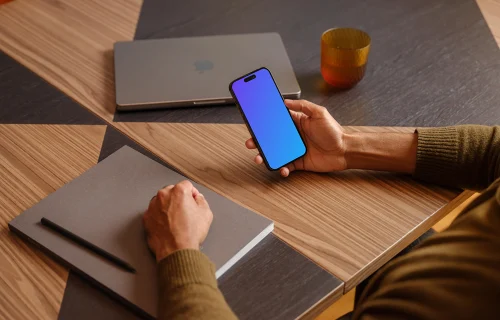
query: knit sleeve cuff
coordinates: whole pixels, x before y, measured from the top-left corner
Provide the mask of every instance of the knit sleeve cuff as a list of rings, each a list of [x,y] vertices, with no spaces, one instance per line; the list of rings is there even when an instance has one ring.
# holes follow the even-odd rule
[[[159,284],[161,290],[169,290],[192,284],[202,284],[217,288],[217,281],[215,275],[215,268],[212,262],[201,251],[192,249],[185,249],[174,252],[160,261],[158,268],[159,276]]]
[[[415,178],[431,182],[442,182],[443,177],[452,177],[456,173],[456,169],[458,158],[459,139],[456,127],[444,127],[442,128],[420,128],[416,130],[418,137],[418,141],[416,167],[414,174]]]

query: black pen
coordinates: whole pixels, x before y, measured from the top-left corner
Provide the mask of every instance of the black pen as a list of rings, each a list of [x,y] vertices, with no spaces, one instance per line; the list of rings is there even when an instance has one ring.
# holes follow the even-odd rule
[[[136,271],[131,265],[117,257],[111,254],[87,241],[63,228],[49,220],[45,218],[41,218],[41,224],[49,228],[65,237],[86,248],[119,266],[129,272],[135,273]]]

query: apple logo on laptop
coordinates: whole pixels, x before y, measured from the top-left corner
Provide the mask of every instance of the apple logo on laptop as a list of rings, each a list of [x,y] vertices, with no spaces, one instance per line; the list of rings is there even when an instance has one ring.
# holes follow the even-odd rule
[[[214,65],[213,64],[210,60],[199,60],[194,62],[195,69],[200,73],[202,73],[205,71],[207,71],[213,69]]]

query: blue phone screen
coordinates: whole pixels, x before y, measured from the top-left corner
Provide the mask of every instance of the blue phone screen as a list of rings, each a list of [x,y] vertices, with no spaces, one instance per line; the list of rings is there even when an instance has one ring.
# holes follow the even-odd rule
[[[254,134],[271,169],[277,169],[290,162],[304,155],[306,151],[305,145],[283,101],[280,93],[270,73],[267,69],[260,69],[252,74],[256,77],[246,83],[244,77],[232,83],[232,90],[246,118],[248,123]],[[245,79],[249,79],[249,74]]]

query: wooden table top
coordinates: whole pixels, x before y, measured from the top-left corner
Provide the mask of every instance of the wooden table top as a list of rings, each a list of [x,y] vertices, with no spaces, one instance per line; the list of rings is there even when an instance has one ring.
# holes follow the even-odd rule
[[[361,171],[354,171],[332,174],[297,173],[284,180],[251,163],[253,154],[242,146],[249,133],[242,124],[150,122],[137,122],[115,118],[113,54],[113,42],[133,39],[141,7],[141,0],[58,1],[16,0],[0,6],[0,49],[100,118],[103,122],[86,125],[84,113],[67,108],[64,100],[54,101],[55,108],[59,108],[61,121],[49,125],[42,120],[37,124],[19,114],[13,121],[0,110],[0,261],[0,302],[0,318],[56,318],[68,272],[49,258],[28,246],[7,231],[7,223],[18,214],[97,163],[106,125],[114,127],[184,174],[234,201],[274,220],[278,237],[346,283],[343,290],[348,291],[376,270],[468,196],[468,194],[416,182],[402,175]],[[479,0],[479,4],[496,39],[500,44],[500,0]],[[345,127],[352,131],[407,131],[413,128],[377,127],[359,127]],[[381,124],[379,120],[369,123],[370,115],[361,124]],[[40,92],[41,98],[50,101],[51,97]],[[0,76],[9,71],[0,69]],[[18,103],[38,103],[22,100]],[[44,110],[31,109],[42,114]],[[491,115],[489,108],[484,114]]]

